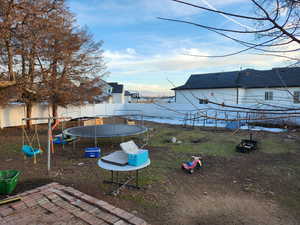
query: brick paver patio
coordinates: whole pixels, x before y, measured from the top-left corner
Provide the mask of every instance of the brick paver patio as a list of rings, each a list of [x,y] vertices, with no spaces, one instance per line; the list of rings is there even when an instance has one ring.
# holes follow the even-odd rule
[[[0,225],[80,225],[146,225],[147,223],[143,220],[130,213],[127,212],[108,203],[85,194],[71,187],[69,187],[56,183],[50,183],[50,184],[25,192],[14,197],[21,197],[21,201],[16,202],[3,205],[0,205]]]

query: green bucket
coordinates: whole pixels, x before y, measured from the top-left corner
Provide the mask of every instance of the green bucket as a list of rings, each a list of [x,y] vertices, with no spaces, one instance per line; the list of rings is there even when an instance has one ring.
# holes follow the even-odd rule
[[[14,170],[0,170],[0,194],[8,194],[12,193],[15,188],[18,181],[19,175],[20,175],[20,171]]]

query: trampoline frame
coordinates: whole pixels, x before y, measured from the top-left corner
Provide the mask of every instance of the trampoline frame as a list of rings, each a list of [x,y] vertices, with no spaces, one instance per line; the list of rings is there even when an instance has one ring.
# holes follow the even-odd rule
[[[66,135],[84,138],[111,138],[124,137],[128,137],[137,135],[145,133],[148,131],[148,128],[144,126],[138,125],[117,124],[105,124],[103,125],[98,125],[82,126],[72,127],[67,129],[63,131],[64,135]],[[139,128],[136,132],[120,133],[113,131],[116,129],[121,127],[125,127],[132,128],[132,127]],[[95,132],[97,132],[97,128],[103,128],[108,130],[112,130],[111,135],[106,135],[104,134],[100,135]],[[87,132],[83,132],[82,131],[83,135],[80,135],[78,131],[78,133],[73,133],[69,131],[76,130],[76,129],[80,130],[80,129],[89,131]]]

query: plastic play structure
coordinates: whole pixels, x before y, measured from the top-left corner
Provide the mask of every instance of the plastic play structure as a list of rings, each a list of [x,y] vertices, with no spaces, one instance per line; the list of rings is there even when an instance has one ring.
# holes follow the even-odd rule
[[[76,140],[77,138],[72,136],[60,134],[55,136],[54,135],[53,142],[55,144],[62,144],[62,145],[70,143]]]
[[[19,178],[20,172],[21,171],[13,170],[0,170],[0,194],[9,194],[13,192],[17,184]]]
[[[52,138],[53,140],[53,144],[57,144],[60,145],[58,144],[64,145],[72,142],[76,140],[78,138],[68,135],[64,135],[63,130],[64,132],[64,121],[59,121],[57,119],[58,123],[54,124],[52,127],[52,132],[56,126],[57,126],[59,122],[61,122],[61,134],[56,135]]]
[[[194,169],[198,169],[203,167],[202,158],[203,157],[200,157],[192,156],[193,161],[189,162],[182,163],[181,168],[186,171],[190,173],[191,175],[194,171]]]

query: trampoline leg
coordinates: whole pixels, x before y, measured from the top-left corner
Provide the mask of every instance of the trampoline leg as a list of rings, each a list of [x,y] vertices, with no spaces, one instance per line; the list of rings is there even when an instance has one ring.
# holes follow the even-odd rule
[[[95,137],[94,143],[95,141],[95,147],[97,147],[97,138]]]
[[[111,171],[111,181],[113,184],[114,178],[113,171]]]

